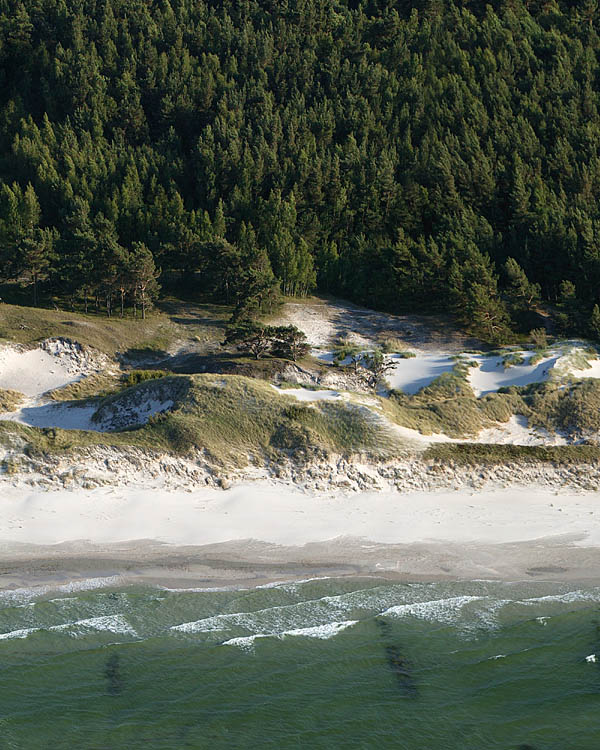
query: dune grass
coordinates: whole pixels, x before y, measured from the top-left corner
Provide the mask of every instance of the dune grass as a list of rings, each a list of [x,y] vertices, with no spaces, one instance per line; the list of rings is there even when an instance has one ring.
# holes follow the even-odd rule
[[[0,340],[27,345],[32,345],[47,338],[65,337],[97,349],[112,357],[117,353],[163,353],[176,341],[190,341],[200,348],[217,346],[223,339],[225,325],[231,311],[230,307],[208,304],[187,303],[169,298],[161,301],[161,309],[153,310],[145,320],[131,318],[107,317],[99,313],[85,313],[4,304],[0,304]]]
[[[80,401],[88,399],[96,399],[101,398],[115,392],[123,387],[123,379],[121,375],[117,373],[102,372],[92,374],[74,382],[48,392],[47,395],[51,400],[64,402],[69,401]]]
[[[173,410],[152,417],[144,427],[104,433],[31,428],[19,424],[0,423],[0,442],[9,443],[20,437],[26,443],[26,452],[38,455],[66,452],[82,447],[106,445],[138,447],[147,450],[183,455],[200,450],[218,464],[244,466],[253,457],[277,459],[288,455],[301,462],[314,456],[367,454],[385,458],[400,454],[402,447],[389,431],[384,430],[367,410],[351,404],[320,402],[309,405],[299,405],[295,398],[276,393],[268,383],[239,376],[213,375],[173,376],[145,381],[107,396],[98,404],[97,419],[102,421],[147,399],[173,400]]]
[[[24,394],[10,389],[0,389],[0,413],[11,412],[16,410],[25,398]]]
[[[468,364],[461,361],[455,365],[452,371],[444,373],[415,394],[411,395],[393,391],[383,407],[388,418],[400,425],[417,430],[423,434],[442,433],[454,438],[462,438],[476,435],[483,429],[499,422],[507,422],[514,413],[520,413],[521,401],[518,394],[489,394],[481,398],[476,397],[468,381]]]
[[[0,304],[0,339],[12,342],[28,345],[53,337],[65,337],[95,348],[113,357],[116,352],[123,352],[133,349],[164,350],[178,334],[177,327],[165,314],[155,311],[145,321],[131,319],[109,318],[99,315],[71,313],[62,311]]]
[[[452,443],[438,443],[430,446],[423,455],[425,460],[446,464],[450,463],[461,466],[497,466],[509,463],[550,463],[554,465],[578,465],[596,463],[600,460],[600,446],[592,444],[586,445],[546,446],[520,446],[504,444]]]

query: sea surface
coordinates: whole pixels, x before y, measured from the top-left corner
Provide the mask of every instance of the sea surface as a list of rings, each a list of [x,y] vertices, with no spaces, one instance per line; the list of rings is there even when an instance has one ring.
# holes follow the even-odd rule
[[[316,579],[243,590],[173,590],[157,587],[119,587],[118,579],[93,580],[34,593],[26,590],[0,592],[0,750],[68,749],[85,750],[211,748],[404,748],[412,750],[480,750],[484,749],[593,750],[600,748],[600,587],[539,581],[523,582],[400,583],[365,577]]]

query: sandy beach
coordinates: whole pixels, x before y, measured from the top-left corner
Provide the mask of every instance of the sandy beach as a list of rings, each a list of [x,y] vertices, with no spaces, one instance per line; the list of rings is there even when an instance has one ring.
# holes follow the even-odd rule
[[[45,492],[7,486],[2,489],[2,512],[0,522],[0,584],[2,588],[49,584],[63,585],[86,578],[117,576],[126,581],[144,580],[171,585],[255,585],[274,580],[320,575],[371,574],[410,580],[431,579],[525,579],[529,578],[592,579],[600,574],[600,497],[596,494],[557,493],[546,489],[510,489],[476,492],[456,491],[314,495],[281,483],[257,482],[238,485],[227,491],[205,488],[191,492],[122,488],[83,489]]]

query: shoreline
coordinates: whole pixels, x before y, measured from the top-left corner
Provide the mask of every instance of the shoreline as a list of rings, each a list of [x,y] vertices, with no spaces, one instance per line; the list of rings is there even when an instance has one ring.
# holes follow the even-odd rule
[[[32,587],[82,585],[86,580],[116,577],[120,585],[149,584],[176,588],[253,587],[280,581],[315,577],[372,576],[403,581],[470,580],[600,580],[600,493],[557,492],[546,488],[412,492],[380,492],[312,494],[282,483],[260,482],[237,485],[226,491],[206,488],[190,492],[126,487],[46,491],[5,486],[0,493],[3,502],[0,523],[0,591]]]
[[[365,545],[365,540],[341,539],[326,545],[310,545],[299,548],[267,545],[254,541],[232,543],[204,548],[170,547],[160,550],[152,549],[152,543],[137,543],[126,547],[85,547],[77,552],[67,544],[55,548],[31,546],[25,551],[14,548],[5,549],[0,565],[0,595],[22,591],[41,594],[52,591],[80,591],[89,589],[140,586],[190,590],[243,590],[297,581],[324,578],[375,578],[402,583],[454,582],[480,580],[504,582],[530,581],[561,582],[596,585],[600,579],[600,548],[577,547],[551,539],[504,545],[461,545],[450,543],[403,545]]]

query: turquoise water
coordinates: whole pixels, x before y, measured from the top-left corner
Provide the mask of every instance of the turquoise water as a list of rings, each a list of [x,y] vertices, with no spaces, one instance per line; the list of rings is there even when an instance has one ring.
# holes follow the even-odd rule
[[[107,580],[35,594],[28,591],[0,592],[0,749],[70,748],[96,750],[128,748],[399,748],[432,750],[514,748],[597,750],[600,746],[600,587],[539,582],[515,583],[482,582],[401,584],[374,578],[343,578],[278,584],[251,590],[209,591],[111,587]]]

